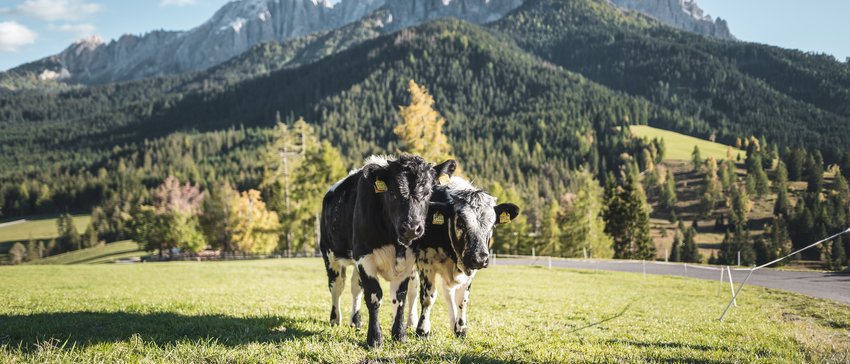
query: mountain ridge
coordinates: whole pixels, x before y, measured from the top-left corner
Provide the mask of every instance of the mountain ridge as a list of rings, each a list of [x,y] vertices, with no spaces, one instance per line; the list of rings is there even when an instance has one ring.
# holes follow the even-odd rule
[[[205,22],[187,31],[156,30],[140,35],[127,34],[105,43],[101,38],[89,38],[76,41],[60,53],[19,66],[0,74],[0,88],[13,89],[22,83],[31,82],[77,84],[89,85],[132,80],[204,70],[221,64],[240,55],[258,44],[273,42],[285,42],[314,33],[319,33],[337,29],[380,13],[382,18],[379,23],[385,33],[444,17],[451,17],[479,24],[495,21],[521,5],[525,0],[345,0],[334,2],[327,0],[241,0],[227,3]],[[691,0],[654,0],[649,3],[632,0],[602,0],[623,8],[641,12],[674,27],[721,39],[735,39],[721,20],[714,22]],[[15,76],[24,81],[7,80]]]

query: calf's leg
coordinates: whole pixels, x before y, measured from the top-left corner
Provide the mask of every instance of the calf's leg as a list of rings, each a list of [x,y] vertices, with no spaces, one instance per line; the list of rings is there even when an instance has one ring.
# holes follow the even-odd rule
[[[448,315],[450,326],[454,330],[457,320],[457,309],[458,307],[455,301],[456,297],[455,293],[459,286],[450,286],[448,283],[444,282],[441,285],[441,292],[445,298],[448,311]]]
[[[339,325],[340,321],[340,298],[344,289],[345,283],[346,267],[342,266],[337,262],[326,258],[326,269],[329,281],[328,286],[331,296],[331,301],[330,324],[333,326]]]
[[[361,303],[363,299],[363,289],[360,280],[360,275],[356,272],[353,273],[351,279],[352,308],[350,320],[350,326],[355,328],[359,330],[362,326],[360,309],[361,311]]]
[[[465,337],[467,332],[467,319],[466,315],[469,303],[469,295],[471,287],[471,278],[465,283],[460,285],[455,291],[455,303],[457,304],[458,310],[457,318],[454,327],[454,331],[457,337]]]
[[[435,275],[431,269],[421,269],[423,267],[420,267],[420,286],[419,292],[420,296],[421,312],[416,331],[417,335],[421,337],[427,337],[430,333],[431,326],[430,321],[430,313],[436,297]]]
[[[392,338],[397,341],[404,342],[406,341],[406,329],[404,313],[405,306],[405,302],[407,295],[409,278],[405,278],[398,281],[391,282],[391,287],[390,291],[393,305],[393,315]]]
[[[419,292],[419,282],[418,273],[414,273],[409,280],[406,300],[409,308],[407,322],[407,327],[414,327],[416,324],[416,299]]]
[[[374,348],[382,346],[382,335],[379,318],[380,309],[382,297],[382,289],[377,278],[369,276],[362,265],[357,266],[361,284],[365,295],[365,299],[369,317],[367,333],[367,345]]]

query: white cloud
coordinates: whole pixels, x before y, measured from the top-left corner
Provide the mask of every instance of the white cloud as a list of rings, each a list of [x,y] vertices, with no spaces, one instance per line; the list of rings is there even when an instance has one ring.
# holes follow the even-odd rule
[[[194,5],[198,4],[198,0],[160,0],[160,6],[163,7],[173,6],[180,7]]]
[[[48,21],[63,20],[76,20],[100,11],[101,7],[99,4],[88,2],[84,0],[25,0],[22,4],[15,8],[13,12]]]
[[[16,51],[21,46],[34,43],[38,35],[33,31],[22,25],[15,22],[0,22],[0,51]]]
[[[83,38],[88,37],[94,35],[96,28],[93,24],[83,23],[79,24],[64,24],[57,26],[51,24],[48,29],[63,32],[70,33],[74,34],[76,38]]]

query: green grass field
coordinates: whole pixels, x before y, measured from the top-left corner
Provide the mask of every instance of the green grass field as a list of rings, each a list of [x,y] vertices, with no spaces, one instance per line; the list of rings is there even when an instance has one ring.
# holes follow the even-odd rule
[[[149,254],[140,250],[138,244],[132,241],[120,241],[90,248],[60,254],[34,261],[30,264],[96,264],[113,262],[118,259],[140,257]]]
[[[57,237],[58,235],[56,223],[58,216],[51,215],[47,216],[25,217],[26,221],[21,223],[14,223],[17,219],[4,221],[0,224],[12,223],[7,225],[0,225],[0,244],[8,244],[9,242],[26,241],[31,238],[36,239],[48,239]],[[74,224],[79,233],[83,233],[90,222],[92,216],[81,214],[73,216]]]
[[[703,159],[711,156],[715,157],[718,161],[727,158],[727,149],[732,148],[733,158],[740,152],[744,152],[733,147],[689,136],[671,131],[655,128],[643,125],[630,126],[630,131],[635,135],[639,137],[654,138],[660,138],[664,140],[666,148],[665,160],[690,160],[695,145],[698,146]]]
[[[728,286],[721,290],[717,282],[635,274],[503,266],[492,267],[480,273],[472,291],[469,335],[464,341],[454,337],[448,327],[442,298],[434,309],[432,338],[423,341],[411,333],[408,343],[387,342],[380,350],[365,349],[365,332],[345,327],[329,327],[326,322],[329,310],[327,287],[320,259],[229,262],[190,262],[117,265],[33,266],[0,267],[0,347],[0,362],[309,362],[356,363],[377,360],[383,362],[677,362],[847,362],[850,358],[850,311],[845,305],[748,286],[724,324],[716,320],[727,300]],[[390,306],[385,292],[382,324],[389,340]]]

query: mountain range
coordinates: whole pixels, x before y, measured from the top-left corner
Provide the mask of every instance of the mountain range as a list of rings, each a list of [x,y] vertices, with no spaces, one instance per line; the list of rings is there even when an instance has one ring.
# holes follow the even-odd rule
[[[107,43],[97,36],[79,40],[60,53],[10,70],[10,74],[24,75],[41,80],[55,80],[68,83],[99,84],[203,70],[222,63],[246,51],[255,45],[268,42],[284,42],[313,33],[330,31],[367,18],[378,19],[377,26],[381,32],[391,32],[435,19],[449,17],[480,24],[495,21],[520,5],[523,0],[343,0],[333,3],[328,0],[241,0],[227,3],[206,22],[188,31],[154,31],[140,36],[127,34]],[[721,39],[734,39],[723,20],[714,21],[703,13],[693,0],[611,0],[617,6],[642,12],[674,27]],[[15,86],[6,81],[5,86],[10,88]]]
[[[647,145],[623,132],[628,125],[645,124],[734,145],[737,139],[754,135],[777,147],[820,150],[826,163],[850,163],[850,66],[831,57],[764,45],[708,37],[672,27],[642,13],[616,7],[608,0],[527,0],[492,21],[482,14],[463,19],[438,19],[390,31],[387,20],[402,21],[384,5],[341,27],[302,35],[283,42],[263,42],[249,46],[246,51],[207,69],[119,82],[84,86],[51,83],[51,87],[22,87],[14,91],[0,89],[0,198],[0,213],[11,215],[90,209],[126,187],[130,180],[151,188],[170,175],[207,185],[225,178],[241,189],[259,187],[265,167],[261,153],[277,120],[290,122],[302,117],[314,126],[319,136],[339,149],[349,165],[357,164],[364,155],[398,150],[393,128],[398,122],[398,107],[410,101],[406,86],[412,78],[427,87],[435,98],[435,107],[446,119],[445,132],[465,171],[485,182],[510,186],[527,205],[530,220],[540,216],[537,207],[564,194],[576,170],[589,170],[602,180],[640,156]]]

